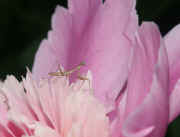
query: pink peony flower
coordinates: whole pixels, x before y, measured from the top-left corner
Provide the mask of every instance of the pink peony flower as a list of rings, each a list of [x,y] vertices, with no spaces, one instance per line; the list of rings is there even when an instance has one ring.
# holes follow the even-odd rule
[[[144,22],[139,28],[135,8],[135,0],[106,0],[104,4],[99,0],[69,0],[69,8],[68,10],[58,6],[52,19],[52,29],[48,34],[48,40],[43,40],[36,55],[33,71],[33,79],[29,71],[27,77],[20,83],[12,76],[8,77],[6,81],[0,86],[0,115],[0,136],[6,137],[86,137],[164,137],[168,125],[180,112],[178,108],[179,76],[177,59],[179,54],[177,37],[179,33],[178,27],[171,31],[163,40],[157,27],[154,23],[148,22]],[[90,73],[87,74],[87,80],[78,80],[76,83],[76,72],[70,75],[70,84],[66,77],[62,77],[50,76],[49,73],[56,72],[60,63],[66,70],[70,70],[82,61],[85,61],[86,65],[79,70],[81,74],[92,71],[92,79]],[[171,42],[175,45],[169,46]],[[167,46],[167,54],[165,48]]]

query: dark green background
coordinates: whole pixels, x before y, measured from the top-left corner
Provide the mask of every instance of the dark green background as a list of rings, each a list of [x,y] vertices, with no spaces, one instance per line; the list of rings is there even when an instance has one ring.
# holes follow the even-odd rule
[[[11,74],[15,75],[19,80],[22,74],[23,76],[26,71],[26,66],[31,69],[34,55],[38,47],[40,40],[46,37],[47,33],[50,28],[50,22],[51,16],[57,4],[67,6],[66,0],[0,0],[0,78],[4,79],[7,74]],[[138,0],[137,7],[138,13],[141,19],[139,20],[154,21],[158,24],[163,35],[165,35],[169,30],[180,22],[180,0]],[[168,130],[167,137],[180,137],[180,117],[170,125]]]

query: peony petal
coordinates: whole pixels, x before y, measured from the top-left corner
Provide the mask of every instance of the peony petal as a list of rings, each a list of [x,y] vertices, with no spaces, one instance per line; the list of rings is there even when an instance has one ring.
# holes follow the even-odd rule
[[[107,115],[106,117],[106,112],[107,112],[103,105],[99,103],[100,102],[89,93],[92,91],[80,91],[76,92],[73,92],[67,97],[65,102],[64,103],[64,107],[63,111],[61,108],[61,122],[65,124],[60,125],[62,126],[62,131],[64,131],[64,136],[72,137],[76,135],[81,134],[78,136],[93,137],[108,137],[109,135],[109,121]],[[79,129],[84,128],[81,130]]]
[[[160,34],[155,24],[151,23],[144,23],[140,29],[137,36],[137,45],[134,51],[135,52],[133,61],[132,68],[128,82],[128,89],[126,118],[123,125],[122,132],[124,136],[139,137],[146,136],[163,137],[165,133],[167,127],[169,110],[168,97],[168,61],[163,41],[161,39]]]
[[[38,123],[33,124],[35,125],[30,125],[33,127],[31,127],[34,131],[34,136],[37,137],[62,137],[56,132],[54,132],[56,131],[52,129],[47,126],[42,125]]]
[[[62,64],[64,65],[62,66],[67,68],[68,58],[68,53],[70,46],[72,35],[72,18],[68,10],[64,9],[63,7],[57,6],[57,7],[54,14],[52,18],[52,32],[51,30],[48,34],[48,40],[43,40],[40,45],[38,52],[36,53],[35,60],[33,67],[33,75],[36,80],[38,80],[44,77],[47,77],[49,72],[52,72],[57,70],[57,66],[60,64]]]
[[[8,104],[7,105],[8,101],[7,103],[7,98],[4,93],[0,90],[0,115],[1,113],[0,119],[0,123],[4,125],[6,125],[8,121],[7,118]]]
[[[179,37],[180,33],[180,25],[178,25],[170,31],[164,38],[167,50],[170,67],[170,85],[169,89],[170,95],[170,113],[169,122],[170,122],[176,118],[180,113],[179,101],[178,101],[180,97],[179,91],[180,91],[179,85],[180,71],[179,72],[180,66],[179,60],[180,56],[180,41]]]
[[[34,76],[33,74],[34,79],[39,80],[42,78],[47,77],[49,72],[52,72],[56,70],[57,68],[58,60],[55,55],[51,48],[49,43],[50,43],[49,41],[45,40],[43,40],[40,45],[40,47],[37,53],[36,53],[34,66],[33,68],[33,72]],[[45,69],[42,69],[43,68]]]
[[[73,32],[71,33],[75,33],[75,37],[79,35],[81,36],[86,30],[87,29],[89,29],[88,26],[91,22],[93,19],[93,18],[97,12],[98,8],[99,10],[100,5],[102,5],[102,1],[100,0],[68,0],[68,4],[69,10],[72,15],[73,23]]]
[[[170,107],[169,118],[169,122],[172,122],[180,113],[180,106],[179,108],[180,100],[180,81],[179,79],[176,83],[176,84],[170,96],[170,101],[169,99],[170,103]]]
[[[154,127],[152,126],[150,127],[145,128],[147,129],[142,129],[142,130],[131,133],[127,132],[129,131],[124,131],[124,136],[127,137],[145,137],[149,135],[154,129]]]
[[[27,116],[31,119],[34,119],[34,117],[33,117],[31,112],[28,108],[27,101],[25,97],[25,93],[24,89],[21,82],[20,84],[17,79],[13,76],[7,76],[7,77],[3,85],[2,90],[5,95],[7,98],[8,99],[7,102],[9,109],[15,112],[21,111],[20,112],[23,114]]]
[[[106,16],[104,20],[106,20],[106,22],[110,21],[109,24],[115,23],[114,26],[115,27],[119,29],[124,31],[124,33],[127,37],[127,38],[131,40],[134,39],[134,33],[137,29],[138,25],[138,17],[137,17],[135,8],[136,4],[136,0],[106,0],[105,3],[105,11],[103,11],[105,16]]]
[[[177,81],[180,77],[180,70],[179,72],[180,66],[179,60],[180,56],[180,38],[179,40],[180,32],[180,25],[178,25],[170,31],[165,37],[166,38],[164,38],[167,50],[168,56],[170,67],[170,91],[172,92],[173,89]]]
[[[144,99],[144,98],[148,93],[149,92],[152,81],[152,76],[154,69],[154,67],[157,62],[158,53],[160,46],[160,36],[161,36],[156,25],[155,24],[146,22],[147,23],[143,23],[138,33],[137,38],[137,44],[138,44],[134,49],[134,57],[132,61],[132,67],[128,81],[128,96],[127,103],[128,101],[127,108],[127,113],[131,112],[132,111],[140,104],[141,104]]]
[[[118,103],[117,102],[115,110],[110,113],[112,115],[108,115],[109,119],[110,117],[111,123],[111,135],[112,137],[116,137],[120,135],[121,134],[121,130],[118,130],[122,128],[125,116],[126,105],[127,101],[127,88],[122,95]]]
[[[66,98],[69,93],[69,84],[67,79],[65,78],[55,78],[51,79],[49,83],[51,84],[49,85],[54,85],[50,87],[50,89],[52,96],[52,101],[54,105],[53,108],[53,115],[52,113],[53,117],[52,118],[55,126],[58,131],[61,131],[61,122],[62,117],[60,113],[63,109],[64,107],[64,103]],[[58,102],[61,101],[62,103]],[[63,92],[64,91],[66,92]]]
[[[42,93],[39,92],[41,88],[41,85],[36,83],[36,81],[35,83],[32,77],[32,75],[28,70],[26,77],[26,79],[23,79],[23,83],[25,90],[26,88],[26,93],[27,97],[26,95],[29,104],[29,108],[31,108],[31,110],[33,113],[33,114],[37,121],[39,120],[44,124],[46,124],[51,127],[53,126],[50,120],[46,114],[46,110],[43,110],[44,105],[46,105],[46,103],[41,102],[43,97],[40,96]],[[47,95],[48,90],[49,92],[48,84],[46,85],[47,89],[45,90],[43,95]],[[46,81],[45,79],[44,81]],[[47,81],[46,83],[48,83]],[[47,97],[49,97],[48,95]],[[49,112],[48,110],[47,112]],[[46,101],[47,103],[47,100]]]
[[[168,90],[163,88],[162,87],[161,83],[158,79],[158,76],[154,75],[153,83],[152,84],[152,88],[150,92],[146,97],[144,100],[144,102],[133,112],[128,116],[124,123],[122,131],[125,137],[127,136],[136,137],[148,137],[152,136],[157,137],[164,137],[168,122],[168,109],[169,111],[168,104],[168,94],[167,96]]]

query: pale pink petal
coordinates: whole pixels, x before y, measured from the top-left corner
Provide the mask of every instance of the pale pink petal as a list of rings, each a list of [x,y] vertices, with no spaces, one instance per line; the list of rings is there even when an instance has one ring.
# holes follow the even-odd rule
[[[111,135],[112,137],[116,137],[120,135],[121,135],[121,130],[120,130],[122,127],[124,123],[122,122],[124,122],[125,114],[127,99],[127,88],[121,96],[123,96],[117,101],[115,110],[110,113],[111,114],[107,116],[110,118],[111,122]]]
[[[76,135],[88,137],[108,137],[109,135],[109,121],[107,116],[106,115],[107,112],[103,105],[98,102],[93,96],[93,95],[89,93],[92,91],[82,91],[84,90],[77,92],[73,92],[68,96],[67,97],[64,103],[64,108],[61,112],[61,122],[65,124],[62,124],[62,130],[60,131],[64,131],[64,136],[73,137],[73,136],[70,136],[69,133],[72,135],[74,134],[74,136]],[[81,132],[79,133],[78,132],[78,127]],[[72,133],[68,132],[66,131],[70,131],[74,133]],[[80,129],[83,128],[83,130]]]
[[[2,90],[4,94],[5,94],[8,100],[7,99],[8,107],[10,108],[16,112],[21,111],[22,114],[27,115],[30,119],[34,119],[34,118],[30,110],[29,109],[26,101],[24,87],[23,89],[22,83],[19,83],[17,79],[13,76],[8,76],[3,85]]]
[[[180,81],[179,79],[176,83],[174,88],[170,96],[170,101],[169,99],[170,103],[169,101],[170,104],[169,117],[169,122],[172,122],[180,113]]]
[[[90,26],[93,19],[97,12],[97,11],[100,7],[101,4],[102,6],[102,1],[100,0],[68,0],[68,7],[70,12],[72,16],[73,22],[73,29],[72,33],[76,34],[77,36],[73,35],[76,37],[80,37],[77,35],[81,35],[80,36],[84,33],[86,33],[87,29],[89,29]]]
[[[180,113],[180,109],[179,104],[180,96],[179,92],[180,92],[179,86],[179,82],[178,82],[180,78],[180,61],[179,63],[180,55],[180,37],[179,39],[180,33],[180,25],[178,25],[170,31],[164,38],[167,50],[170,67],[170,81],[169,85],[170,103],[170,111],[169,122],[170,122],[176,118]]]
[[[48,32],[48,37],[49,45],[46,46],[51,47],[51,51],[52,50],[55,57],[58,62],[56,64],[57,67],[58,63],[64,66],[63,67],[67,68],[69,59],[69,54],[71,53],[68,53],[72,45],[72,40],[73,34],[72,32],[73,28],[72,24],[73,26],[72,16],[67,9],[63,8],[64,7],[57,6],[55,12],[52,17],[52,31]],[[56,68],[52,68],[54,69],[50,71],[56,70]],[[47,55],[48,57],[48,54]]]
[[[119,24],[114,26],[116,26],[116,28],[123,30],[124,35],[128,37],[125,37],[130,40],[130,41],[134,39],[134,33],[137,29],[138,25],[138,19],[135,8],[136,4],[136,0],[106,0],[105,3],[107,9],[111,9],[110,14],[110,16],[106,16],[106,22],[111,21],[115,19],[117,19],[118,20],[114,22],[115,24],[117,23]]]
[[[86,72],[89,68],[92,72],[93,76],[93,87],[95,91],[95,95],[106,104],[110,105],[114,101],[125,82],[127,78],[129,56],[131,52],[131,46],[133,42],[134,32],[136,31],[138,23],[135,8],[135,0],[116,0],[113,2],[107,1],[103,4],[102,2],[93,0],[89,1],[85,0],[80,4],[78,3],[79,7],[77,6],[77,2],[81,2],[81,0],[76,0],[69,3],[70,7],[69,11],[59,7],[57,8],[52,20],[52,24],[53,30],[49,32],[48,39],[46,43],[41,45],[39,50],[36,55],[35,63],[33,69],[33,73],[36,79],[38,79],[42,77],[46,77],[48,73],[56,70],[58,64],[62,64],[66,71],[67,70],[72,69],[82,61],[85,61],[86,65],[81,72]],[[83,16],[79,16],[78,12],[82,12]]]
[[[7,114],[8,116],[8,109],[7,102],[7,98],[4,93],[0,90],[0,136],[2,137],[6,136],[4,137],[12,137],[14,136],[10,133],[12,132],[9,132],[7,127],[8,121]]]
[[[136,131],[132,132],[131,130],[131,132],[124,130],[124,133],[123,133],[125,137],[146,137],[147,136],[153,131],[154,127],[152,126],[146,128],[144,129],[139,130],[141,131]],[[135,124],[134,126],[136,126]]]
[[[35,115],[37,120],[39,120],[44,124],[46,124],[51,127],[54,127],[52,118],[54,117],[52,115],[53,111],[53,106],[52,103],[54,102],[47,99],[52,96],[50,96],[51,92],[48,90],[50,89],[49,86],[48,81],[47,79],[42,82],[41,80],[38,84],[34,81],[30,72],[28,72],[26,76],[26,79],[23,79],[23,84],[26,90],[27,98],[28,101],[32,110],[33,110],[34,114]],[[44,93],[42,94],[43,93],[39,91],[44,91]]]
[[[71,89],[69,86],[69,83],[68,83],[66,78],[57,78],[59,77],[55,78],[48,80],[47,79],[45,80],[40,81],[39,86],[37,90],[38,94],[40,100],[39,100],[43,111],[46,115],[47,117],[46,119],[50,120],[48,121],[47,121],[49,125],[50,126],[54,128],[58,131],[60,131],[60,119],[61,121],[60,114],[60,109],[62,109],[64,104],[59,102],[60,99],[62,103],[63,102]],[[68,91],[66,92],[61,92],[63,91]],[[44,91],[43,93],[42,95],[42,91]],[[54,86],[51,86],[52,85]],[[49,99],[50,98],[52,99]]]
[[[64,66],[63,67],[67,68],[69,59],[69,50],[71,46],[72,36],[72,17],[68,10],[63,8],[64,7],[57,6],[57,7],[54,14],[53,13],[52,22],[52,29],[48,34],[48,40],[43,40],[40,45],[38,52],[36,53],[35,60],[33,67],[33,75],[36,80],[38,80],[42,78],[47,77],[49,72],[53,72],[57,70],[57,66],[60,64]]]
[[[57,68],[58,60],[55,55],[55,54],[50,46],[49,41],[45,40],[43,40],[40,45],[38,52],[36,53],[34,66],[33,69],[34,78],[38,80],[42,78],[43,78],[47,77],[49,72],[52,72],[56,70]],[[43,68],[45,69],[42,69]]]
[[[180,77],[180,70],[179,72],[180,66],[179,60],[180,56],[180,37],[179,39],[180,33],[180,25],[178,25],[170,31],[164,38],[167,50],[168,56],[170,67],[170,92],[172,92],[175,85],[177,81]]]
[[[133,112],[128,116],[124,123],[122,130],[122,132],[124,136],[139,137],[152,137],[150,136],[157,137],[164,137],[167,128],[168,122],[168,98],[168,94],[167,96],[168,90],[163,88],[162,87],[161,83],[158,79],[158,76],[156,76],[154,75],[153,83],[152,84],[152,88],[150,92],[146,97],[144,100],[144,102]]]
[[[128,90],[127,103],[126,108],[127,106],[126,116],[122,130],[122,133],[124,136],[139,137],[145,136],[148,137],[152,136],[157,137],[163,137],[167,128],[169,111],[168,94],[168,63],[167,54],[162,40],[159,32],[156,25],[152,23],[144,23],[141,27],[137,35],[137,44],[134,51],[135,52],[133,61],[132,68],[128,82]]]
[[[56,131],[52,129],[47,126],[44,126],[38,123],[33,124],[35,125],[31,125],[31,127],[34,131],[34,137],[62,137],[56,132],[54,132]]]
[[[131,112],[132,111],[140,104],[141,104],[144,99],[145,96],[149,93],[152,81],[152,78],[155,65],[157,63],[157,59],[160,46],[161,42],[161,36],[159,31],[156,25],[152,23],[143,23],[141,26],[139,31],[137,35],[137,42],[138,46],[134,47],[134,52],[132,63],[132,67],[129,78],[128,79],[128,96],[127,103],[128,101],[127,108],[127,113]]]
[[[0,119],[0,123],[4,125],[8,124],[7,123],[7,113],[8,109],[7,98],[4,93],[0,90],[0,115],[1,113]]]
[[[8,110],[9,108],[8,113],[9,117],[11,117],[11,120],[22,123],[26,123],[30,121],[31,122],[35,120],[41,120],[42,123],[47,123],[49,122],[47,117],[43,111],[42,110],[41,105],[39,101],[38,92],[36,92],[37,86],[37,84],[33,84],[35,83],[27,76],[27,78],[26,82],[20,83],[12,76],[8,76],[3,85],[2,90],[5,95],[6,95],[7,98]],[[24,88],[24,86],[26,88],[26,92]]]

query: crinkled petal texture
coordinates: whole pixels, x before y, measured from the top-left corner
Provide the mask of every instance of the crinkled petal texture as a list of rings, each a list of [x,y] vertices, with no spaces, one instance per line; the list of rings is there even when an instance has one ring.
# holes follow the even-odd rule
[[[67,137],[109,137],[110,128],[109,127],[109,121],[106,115],[107,111],[103,105],[93,96],[93,91],[91,87],[91,81],[78,81],[69,85],[67,78],[59,78],[55,77],[50,80],[46,79],[41,80],[38,84],[32,79],[30,72],[28,72],[26,79],[23,79],[23,82],[19,83],[13,76],[8,76],[1,89],[0,94],[0,111],[1,115],[0,120],[0,133],[1,137]],[[91,80],[91,75],[89,72],[87,76]]]
[[[130,73],[128,78],[127,87],[122,94],[119,101],[117,100],[118,105],[117,106],[118,111],[114,115],[114,119],[111,126],[112,130],[113,137],[119,137],[117,136],[128,137],[164,137],[168,122],[169,115],[168,88],[168,60],[167,55],[164,44],[157,26],[153,23],[149,22],[144,22],[141,26],[136,34],[136,44],[134,47],[134,49],[132,61]]]
[[[180,55],[180,37],[179,39],[180,33],[180,25],[178,25],[170,31],[164,38],[167,50],[169,62],[170,70],[170,87],[169,91],[170,97],[170,113],[169,122],[170,122],[176,118],[180,113],[180,109],[179,105],[180,103],[180,70],[180,61],[179,63]]]
[[[38,51],[36,55],[34,64],[33,69],[33,73],[34,77],[38,80],[43,77],[47,77],[49,72],[56,71],[59,63],[67,70],[71,69],[82,61],[85,61],[86,66],[81,69],[81,73],[87,72],[88,69],[92,71],[93,77],[93,87],[96,95],[104,104],[108,105],[112,105],[112,104],[118,95],[125,82],[127,79],[128,67],[128,63],[131,52],[132,44],[134,41],[134,34],[137,28],[138,24],[138,20],[136,15],[135,4],[135,0],[107,0],[103,4],[101,0],[69,0],[68,4],[69,9],[68,10],[58,6],[53,16],[52,21],[52,30],[48,34],[48,40],[43,40]]]

